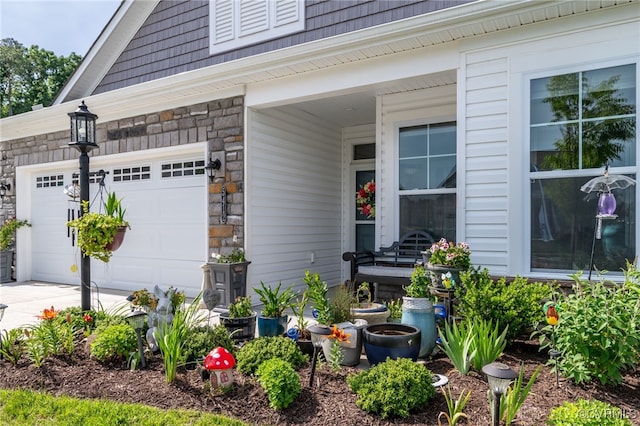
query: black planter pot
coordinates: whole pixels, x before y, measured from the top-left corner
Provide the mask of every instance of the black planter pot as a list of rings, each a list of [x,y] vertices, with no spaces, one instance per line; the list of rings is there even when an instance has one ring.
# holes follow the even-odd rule
[[[309,355],[310,357],[313,356],[314,348],[311,340],[307,340],[299,339],[298,338],[297,343],[299,347],[303,353]]]
[[[381,323],[366,326],[363,330],[363,341],[367,359],[371,366],[385,361],[387,357],[392,359],[405,358],[409,358],[416,362],[420,350],[421,338],[421,332],[419,328],[407,324],[395,323]]]
[[[235,343],[242,343],[255,338],[256,330],[256,320],[257,314],[254,312],[251,317],[233,318],[229,318],[227,313],[220,314],[220,323],[225,326]]]

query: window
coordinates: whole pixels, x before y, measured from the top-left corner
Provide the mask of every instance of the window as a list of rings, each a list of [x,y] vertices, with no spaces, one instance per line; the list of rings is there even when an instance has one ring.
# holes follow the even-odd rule
[[[610,174],[623,174],[636,179],[636,65],[631,64],[534,79],[530,82],[530,177],[531,217],[531,270],[552,270],[572,271],[589,269],[596,220],[598,194],[588,194],[580,191],[580,187],[592,178],[601,175],[607,163],[611,168]],[[601,270],[620,271],[625,265],[625,259],[635,259],[635,222],[636,214],[635,189],[613,191],[617,201],[617,219],[603,221],[601,239],[596,240],[594,248],[594,267]],[[586,173],[581,170],[590,170],[594,173]]]
[[[209,24],[210,32],[210,53],[215,54],[290,34],[304,30],[305,20],[304,0],[213,0],[209,2],[210,20]]]
[[[444,237],[453,242],[456,238],[456,122],[441,123],[401,128],[399,132],[399,163],[398,167],[400,235],[412,230],[424,230],[437,239]]]

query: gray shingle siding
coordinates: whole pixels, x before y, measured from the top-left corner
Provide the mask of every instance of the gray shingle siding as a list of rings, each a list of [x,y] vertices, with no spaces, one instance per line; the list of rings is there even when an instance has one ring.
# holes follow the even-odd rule
[[[358,30],[471,2],[471,0],[315,0],[306,2],[306,18],[304,31],[216,55],[209,55],[209,10],[208,1],[194,0],[183,1],[163,0],[155,9],[97,87],[93,93],[101,93],[208,66]]]

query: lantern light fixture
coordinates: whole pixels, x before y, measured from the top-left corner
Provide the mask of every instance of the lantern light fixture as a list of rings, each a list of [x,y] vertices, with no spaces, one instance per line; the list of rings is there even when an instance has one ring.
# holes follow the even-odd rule
[[[144,368],[146,367],[146,362],[145,360],[141,334],[144,327],[146,312],[137,310],[128,313],[125,317],[130,326],[135,329],[137,335],[138,347],[139,354],[141,362],[141,367]]]
[[[75,146],[79,151],[88,150],[98,147],[96,140],[96,127],[95,123],[98,116],[90,112],[83,99],[75,112],[69,113],[71,128],[71,139],[70,146]]]
[[[499,362],[494,362],[482,367],[482,372],[486,374],[487,376],[489,386],[493,399],[493,426],[499,426],[500,418],[500,406],[501,398],[506,392],[512,380],[517,377],[517,373],[507,365]]]
[[[210,183],[213,183],[215,176],[216,171],[220,169],[222,165],[220,159],[217,159],[213,160],[210,158],[208,163],[205,167],[206,172],[209,179]]]
[[[310,388],[313,384],[313,383],[319,348],[321,348],[323,343],[331,333],[330,329],[326,326],[324,326],[317,324],[313,324],[307,328],[311,335],[311,339],[313,347],[313,356],[310,377],[309,384]]]
[[[11,184],[9,183],[3,183],[1,184],[0,185],[0,199],[4,199],[4,198],[7,194],[8,190],[9,192],[11,188]]]

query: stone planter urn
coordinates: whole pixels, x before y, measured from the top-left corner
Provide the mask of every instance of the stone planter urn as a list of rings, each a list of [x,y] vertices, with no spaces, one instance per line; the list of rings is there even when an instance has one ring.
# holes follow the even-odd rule
[[[384,304],[376,303],[361,303],[357,305],[354,304],[350,309],[351,317],[354,319],[363,319],[369,324],[385,323],[390,315],[390,312]]]

